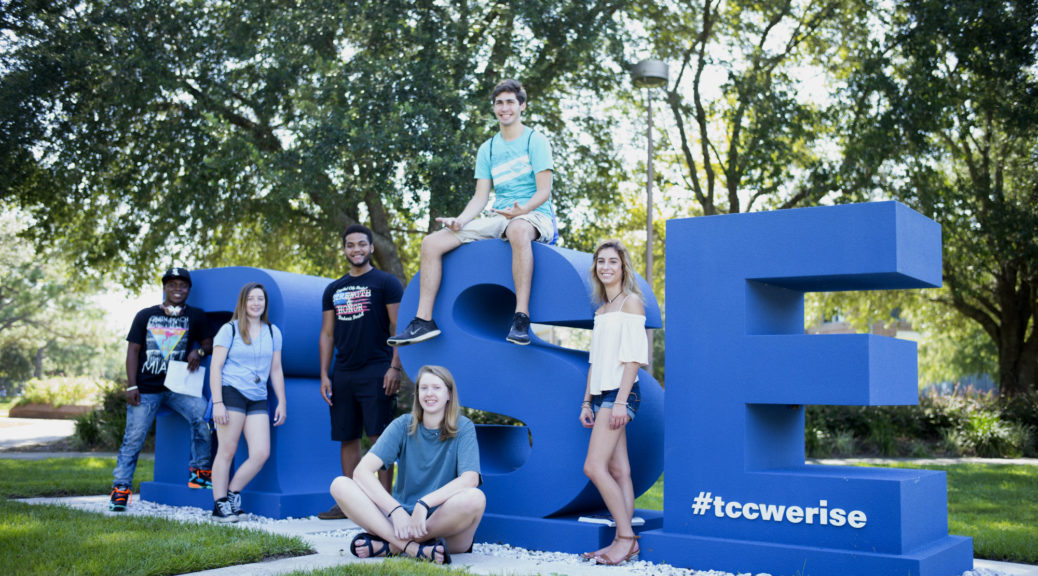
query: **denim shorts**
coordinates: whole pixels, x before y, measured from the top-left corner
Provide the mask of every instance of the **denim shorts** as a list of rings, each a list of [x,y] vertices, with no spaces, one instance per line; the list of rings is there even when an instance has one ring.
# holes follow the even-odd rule
[[[267,399],[257,400],[251,400],[246,397],[234,387],[224,385],[222,388],[222,399],[227,410],[248,414],[260,413],[267,414],[268,412]]]
[[[596,415],[600,409],[610,409],[614,406],[619,390],[614,388],[614,390],[606,391],[601,394],[591,396],[591,406],[593,411]],[[638,382],[635,382],[627,398],[627,411],[630,418],[633,422],[640,403],[640,387]]]

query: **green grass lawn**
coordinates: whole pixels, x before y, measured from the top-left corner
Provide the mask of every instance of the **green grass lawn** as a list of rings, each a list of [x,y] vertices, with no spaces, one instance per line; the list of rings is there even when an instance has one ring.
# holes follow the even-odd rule
[[[949,533],[973,537],[975,557],[1001,561],[1038,564],[1038,466],[966,463],[947,466],[926,466],[900,462],[889,467],[941,470],[947,472],[949,520]],[[663,510],[663,481],[662,475],[651,489],[636,500],[636,508]]]
[[[186,523],[156,518],[102,515],[55,506],[30,505],[6,500],[13,497],[107,494],[111,484],[111,471],[115,464],[114,459],[94,458],[75,459],[61,458],[36,461],[0,460],[0,514],[0,575],[49,574],[105,575],[113,574],[154,575],[177,574],[310,553],[310,547],[300,539],[220,525]],[[137,471],[138,480],[150,480],[153,475],[153,462],[140,460]]]
[[[994,560],[1038,564],[1038,466],[966,463],[947,466],[925,466],[906,463],[893,465],[891,467],[941,470],[947,472],[949,519],[950,534],[969,536],[974,539],[975,557]]]

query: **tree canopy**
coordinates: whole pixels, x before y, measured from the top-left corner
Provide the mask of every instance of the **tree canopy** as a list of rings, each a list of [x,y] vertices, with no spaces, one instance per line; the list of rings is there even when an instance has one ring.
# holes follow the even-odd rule
[[[848,110],[843,175],[845,185],[903,201],[942,224],[944,290],[936,298],[977,324],[997,348],[999,392],[1010,397],[1034,388],[1038,367],[1038,131],[1038,5],[1028,1],[973,0],[967,1],[909,0],[872,16],[885,24],[882,35],[873,38],[850,78],[845,95]]]
[[[563,210],[586,196],[610,192],[588,184],[611,166],[608,142],[590,150],[577,144],[571,132],[602,129],[610,120],[564,113],[563,97],[616,81],[601,66],[617,32],[619,1],[444,2],[396,0],[282,3],[257,0],[208,2],[8,0],[0,26],[4,34],[0,121],[0,197],[31,214],[33,226],[27,232],[38,244],[64,247],[79,270],[113,274],[132,287],[174,262],[254,264],[300,272],[338,273],[338,234],[348,223],[368,222],[375,233],[376,257],[383,268],[403,278],[408,260],[406,234],[427,232],[413,224],[459,211],[472,193],[474,154],[479,142],[492,134],[489,89],[504,77],[518,75],[531,93],[528,123],[544,126],[558,152],[556,199]]]

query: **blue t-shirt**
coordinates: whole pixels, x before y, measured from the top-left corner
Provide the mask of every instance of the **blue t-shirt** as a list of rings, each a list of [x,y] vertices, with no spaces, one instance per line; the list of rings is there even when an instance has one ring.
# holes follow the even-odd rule
[[[262,325],[258,337],[254,338],[251,344],[246,344],[242,339],[239,327],[234,326],[232,343],[232,328],[229,322],[221,327],[214,339],[214,345],[230,349],[222,370],[222,385],[232,386],[250,400],[262,400],[267,398],[267,385],[272,365],[273,352],[282,350],[282,334],[278,327],[271,324],[269,331],[267,325]]]
[[[459,415],[456,437],[440,442],[438,429],[430,430],[419,424],[415,435],[407,435],[413,416],[409,413],[395,418],[380,436],[371,450],[387,467],[395,462],[399,462],[393,493],[394,499],[411,510],[419,498],[443,486],[469,470],[480,474],[479,452],[474,425],[470,419]]]
[[[482,144],[478,150],[475,173],[475,179],[492,179],[495,198],[492,207],[496,209],[505,209],[517,202],[521,207],[537,192],[535,175],[545,170],[553,170],[553,159],[550,144],[542,134],[528,127],[524,127],[523,134],[510,142],[505,141],[499,133]],[[548,199],[535,210],[551,217],[555,216],[550,194]]]

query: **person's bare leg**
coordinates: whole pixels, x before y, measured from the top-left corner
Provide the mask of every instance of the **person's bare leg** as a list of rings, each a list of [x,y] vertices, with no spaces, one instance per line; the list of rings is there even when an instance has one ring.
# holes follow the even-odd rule
[[[240,412],[228,411],[228,424],[216,424],[218,443],[217,454],[213,460],[212,471],[213,494],[214,501],[227,496],[231,470],[235,454],[239,443],[239,439],[246,422],[246,415]]]
[[[352,478],[341,476],[332,481],[330,492],[340,509],[352,520],[365,531],[374,535],[389,543],[391,553],[398,554],[403,550],[408,541],[396,538],[391,522]],[[357,556],[363,558],[367,557],[368,553],[367,547],[359,547],[357,551]]]
[[[613,477],[610,471],[610,463],[618,447],[620,437],[625,435],[626,429],[612,430],[609,425],[608,410],[603,409],[600,413],[601,417],[596,418],[589,445],[588,453],[584,466],[584,472],[599,491],[616,525],[616,535],[621,536],[634,536],[631,524],[631,517],[627,515],[625,498],[623,489]],[[613,561],[626,555],[634,547],[629,540],[615,539],[610,545],[598,551],[598,556],[604,556],[607,561]]]
[[[420,283],[419,300],[416,317],[425,320],[431,320],[435,301],[442,279],[442,259],[444,255],[459,247],[461,243],[450,230],[440,230],[426,236],[422,242],[420,261]]]
[[[270,427],[269,416],[265,413],[255,413],[247,416],[244,422],[244,433],[247,443],[248,457],[238,468],[229,484],[229,490],[240,492],[259,472],[269,457],[270,449]]]
[[[341,442],[340,449],[340,454],[342,470],[344,476],[352,478],[353,471],[359,463],[361,459],[361,442],[359,438],[353,440]]]
[[[534,263],[532,244],[538,237],[538,233],[532,224],[524,220],[513,219],[506,228],[505,234],[511,247],[512,255],[512,272],[516,295],[516,311],[529,315],[529,304],[531,292]]]
[[[428,520],[427,524],[428,532],[427,539],[444,538],[449,552],[466,553],[472,545],[474,535],[485,510],[486,502],[484,493],[476,488],[468,488],[452,496],[440,506]]]

